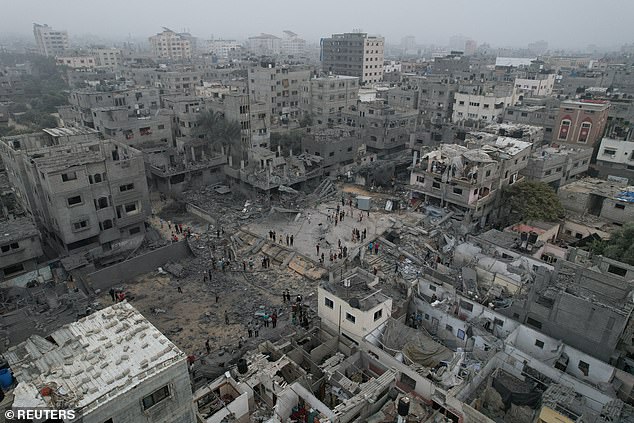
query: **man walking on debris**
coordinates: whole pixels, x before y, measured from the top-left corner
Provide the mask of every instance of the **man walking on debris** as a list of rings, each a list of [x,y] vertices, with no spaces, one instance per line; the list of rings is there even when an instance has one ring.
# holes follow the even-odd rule
[[[215,302],[218,303],[219,301],[219,294],[217,293],[215,293]]]
[[[116,302],[115,292],[114,288],[111,288],[109,291],[110,294],[113,302]]]
[[[251,338],[253,334],[252,324],[249,322],[247,325],[248,338]]]
[[[274,312],[271,317],[272,321],[272,327],[275,328],[276,328],[277,320],[278,317],[276,312]]]
[[[290,237],[290,246],[293,246],[294,238],[294,237],[292,234]]]
[[[228,326],[229,322],[229,318],[228,313],[225,309],[224,316],[225,320],[225,324],[227,324]]]
[[[289,236],[290,235],[286,235],[286,245],[289,246],[289,240],[290,242]]]
[[[209,339],[207,339],[205,343],[205,347],[208,355],[209,353],[210,355],[211,349]]]

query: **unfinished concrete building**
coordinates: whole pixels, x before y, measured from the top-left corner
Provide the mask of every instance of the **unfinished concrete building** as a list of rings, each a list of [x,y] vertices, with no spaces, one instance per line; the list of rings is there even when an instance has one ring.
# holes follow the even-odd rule
[[[344,168],[351,165],[358,154],[359,148],[359,139],[355,135],[355,131],[351,131],[346,127],[336,127],[338,128],[314,130],[302,136],[301,143],[301,152],[321,157],[323,158],[322,166],[326,172],[331,172],[335,175],[341,173]]]
[[[418,107],[421,123],[425,126],[445,124],[451,122],[453,111],[454,99],[454,95],[458,90],[458,84],[456,80],[446,76],[426,76],[413,78],[411,83],[415,83],[418,88],[419,93],[418,98]]]
[[[185,354],[180,350],[128,303],[123,302],[101,310],[55,331],[46,338],[35,335],[6,352],[4,356],[19,382],[13,391],[12,408],[31,408],[38,407],[57,410],[81,410],[81,420],[87,423],[111,421],[142,421],[190,423],[195,421],[188,367]]]
[[[426,154],[419,159],[415,157],[410,177],[412,201],[434,203],[443,207],[451,207],[467,221],[483,226],[496,216],[502,189],[506,186],[517,182],[523,178],[519,173],[526,165],[532,144],[511,138],[499,137],[493,144],[483,143],[480,148],[470,149],[457,145],[441,145],[439,149]]]
[[[491,123],[502,119],[506,107],[515,103],[515,93],[512,85],[496,84],[484,84],[480,85],[461,85],[458,91],[454,95],[454,100],[452,116],[452,123],[468,121]]]
[[[408,148],[410,137],[416,130],[418,112],[414,110],[402,110],[393,108],[383,101],[378,100],[370,102],[359,102],[341,114],[345,125],[358,129],[357,134],[366,146],[368,152],[377,154],[381,158],[400,153]]]
[[[35,145],[14,140],[3,140],[1,153],[5,159],[11,161],[10,177],[24,202],[25,208],[34,218],[45,240],[62,254],[67,254],[89,250],[95,259],[106,262],[124,251],[133,249],[142,242],[145,231],[145,218],[151,213],[142,152],[119,142],[110,140],[58,145]]]
[[[313,121],[313,125],[320,126],[330,126],[341,123],[341,112],[347,109],[352,105],[356,105],[359,91],[359,77],[336,75],[331,75],[311,79],[302,85],[300,106],[304,114],[310,115]]]
[[[556,191],[562,186],[574,181],[587,172],[589,168],[592,155],[592,148],[562,145],[558,147],[552,146],[545,146],[535,149],[530,156],[527,166],[520,173],[529,180],[543,182],[548,184]]]

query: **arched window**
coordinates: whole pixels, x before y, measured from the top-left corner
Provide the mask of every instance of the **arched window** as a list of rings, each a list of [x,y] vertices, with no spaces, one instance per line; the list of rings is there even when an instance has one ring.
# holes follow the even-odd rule
[[[592,127],[592,123],[590,119],[587,119],[582,122],[577,142],[586,144]]]
[[[570,133],[571,120],[568,118],[564,118],[561,122],[560,126],[559,131],[558,139],[562,141],[566,141],[568,137],[569,131]]]

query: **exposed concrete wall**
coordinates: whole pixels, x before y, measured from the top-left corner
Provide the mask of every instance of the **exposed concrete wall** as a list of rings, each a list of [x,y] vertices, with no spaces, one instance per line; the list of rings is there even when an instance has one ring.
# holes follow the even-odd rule
[[[187,212],[188,212],[197,216],[205,221],[214,225],[216,224],[216,220],[210,215],[201,208],[193,204],[187,202],[186,207]]]
[[[186,241],[181,241],[155,250],[103,269],[88,275],[88,280],[92,288],[104,290],[108,289],[124,281],[129,280],[141,274],[149,272],[165,264],[169,261],[177,261],[192,254]]]

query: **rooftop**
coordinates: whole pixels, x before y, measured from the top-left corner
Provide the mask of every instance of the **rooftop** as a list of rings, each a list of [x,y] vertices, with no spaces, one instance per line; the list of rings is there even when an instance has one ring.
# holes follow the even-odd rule
[[[562,108],[570,107],[602,111],[607,109],[610,107],[610,103],[608,101],[600,100],[566,100],[561,103]]]
[[[152,325],[130,304],[123,302],[101,310],[57,330],[46,339],[36,335],[32,336],[26,341],[8,350],[4,355],[19,382],[14,391],[15,398],[13,406],[18,407],[44,407],[81,409],[84,415],[103,403],[127,392],[144,380],[154,376],[173,364],[185,359],[185,355]],[[57,395],[43,397],[39,392],[44,387],[50,387]]]
[[[31,219],[27,217],[9,220],[0,221],[0,244],[27,238],[34,236],[39,236],[39,232]]]
[[[606,197],[617,199],[621,201],[634,203],[634,186],[628,186],[615,182],[602,180],[591,178],[585,178],[560,187],[560,193],[565,194],[566,192],[575,193],[595,194]]]
[[[336,281],[322,284],[322,288],[334,294],[343,299],[348,299],[349,304],[353,307],[365,311],[369,310],[384,302],[389,299],[381,290],[377,285],[378,279],[371,273],[359,268],[356,268],[345,273]]]

